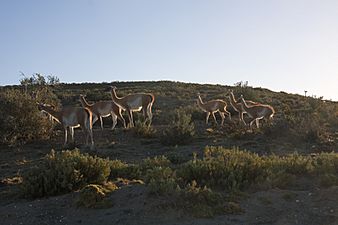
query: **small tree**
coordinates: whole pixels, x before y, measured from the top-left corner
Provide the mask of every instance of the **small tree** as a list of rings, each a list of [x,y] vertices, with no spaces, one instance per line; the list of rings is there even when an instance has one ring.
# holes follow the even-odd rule
[[[51,85],[55,85],[60,83],[60,79],[56,76],[52,75],[49,75],[46,77],[43,75],[39,73],[36,73],[29,77],[27,77],[22,71],[20,75],[24,77],[21,79],[20,80],[20,84],[26,86],[34,86],[39,85],[37,86]]]
[[[47,77],[47,83],[50,85],[56,85],[60,83],[60,80],[57,76],[49,75]]]

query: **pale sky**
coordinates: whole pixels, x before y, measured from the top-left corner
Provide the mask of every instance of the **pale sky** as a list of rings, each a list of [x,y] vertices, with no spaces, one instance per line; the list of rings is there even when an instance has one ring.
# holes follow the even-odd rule
[[[169,80],[199,83],[207,83],[231,85],[239,81],[248,81],[251,86],[268,88],[272,90],[303,94],[306,89],[309,95],[324,96],[324,98],[338,100],[338,0],[332,0],[188,0],[56,0],[0,0],[0,85],[19,84],[20,70],[28,76],[37,73],[58,76],[62,82],[99,82],[149,80]]]

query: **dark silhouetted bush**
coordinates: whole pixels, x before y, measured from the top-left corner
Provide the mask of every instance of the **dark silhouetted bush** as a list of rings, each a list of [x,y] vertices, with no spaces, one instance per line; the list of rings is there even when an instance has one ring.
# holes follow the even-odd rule
[[[53,133],[53,124],[38,110],[36,102],[30,95],[26,94],[19,90],[13,90],[5,90],[0,93],[0,128],[0,142],[7,145],[16,145],[23,144],[30,141],[36,140],[40,140],[49,139]]]

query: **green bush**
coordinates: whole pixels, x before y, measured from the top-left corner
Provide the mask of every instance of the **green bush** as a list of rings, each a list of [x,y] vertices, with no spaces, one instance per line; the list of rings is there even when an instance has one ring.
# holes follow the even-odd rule
[[[268,157],[265,157],[264,160],[265,168],[268,174],[276,174],[285,173],[297,175],[306,174],[312,171],[312,158],[308,156],[303,156],[296,153],[285,156],[277,156],[273,155]]]
[[[109,178],[113,180],[117,178],[138,179],[145,178],[145,177],[149,171],[157,167],[169,167],[171,163],[165,156],[157,156],[153,158],[148,158],[144,159],[141,163],[137,164],[128,164],[124,163],[119,160],[111,160],[110,163],[110,174]]]
[[[140,169],[141,168],[143,172],[145,172],[150,169],[152,169],[156,167],[168,167],[172,164],[171,163],[167,158],[168,157],[161,155],[163,156],[156,156],[153,158],[148,158],[144,159],[140,165]]]
[[[235,191],[244,189],[253,184],[262,183],[266,183],[272,186],[285,187],[292,182],[299,176],[329,177],[333,176],[338,177],[338,153],[323,153],[319,154],[314,157],[295,154],[284,156],[259,156],[256,154],[236,149],[231,150],[218,147],[206,147],[203,159],[194,158],[181,166],[177,169],[177,177],[186,183],[196,180],[199,184],[211,187],[220,187],[230,191]]]
[[[146,174],[145,180],[148,185],[149,191],[151,194],[164,195],[173,194],[177,186],[176,177],[175,173],[171,168],[167,167],[154,167],[153,169],[149,169]]]
[[[317,174],[326,174],[324,173],[337,174],[338,176],[338,154],[333,152],[329,153],[323,153],[314,155],[313,157],[312,163],[314,168],[314,172]]]
[[[240,151],[237,149],[230,150],[217,147],[206,147],[203,159],[194,159],[186,163],[179,169],[178,174],[179,177],[188,182],[195,180],[202,185],[206,185],[210,187],[214,187],[216,186],[224,188],[228,190],[235,190],[244,188],[260,179],[264,174],[263,160],[258,155],[244,151]]]
[[[87,184],[102,184],[106,182],[110,172],[110,164],[109,160],[99,158],[90,156],[87,154],[81,154],[79,150],[56,152],[52,150],[38,166],[32,168],[23,175],[22,191],[25,196],[30,197],[40,197],[60,194],[79,189]]]
[[[186,156],[179,152],[175,152],[175,150],[173,150],[173,151],[166,154],[166,158],[173,164],[174,164],[178,165],[186,162],[191,158],[187,156]]]
[[[166,129],[164,130],[162,135],[160,139],[161,139],[161,143],[167,145],[174,145],[185,144],[190,143],[193,138],[195,134],[195,129],[194,125],[191,120],[191,115],[185,114],[184,111],[179,109],[175,111],[175,113],[172,117],[172,121]]]
[[[218,214],[224,213],[224,197],[219,193],[213,191],[205,186],[203,187],[199,187],[196,181],[191,181],[193,182],[187,184],[183,189],[179,188],[176,189],[177,205],[178,207],[182,208],[189,213],[196,217],[212,217]]]
[[[136,172],[138,169],[132,165],[129,165],[119,160],[111,160],[109,164],[110,164],[110,172],[109,179],[111,179],[113,180],[117,178],[134,178],[133,176],[135,175],[132,175],[139,172]],[[138,177],[137,175],[134,176]]]
[[[132,130],[133,134],[137,137],[148,138],[154,138],[156,134],[156,130],[151,126],[148,125],[144,122],[139,121],[141,120],[137,120],[135,123],[135,127],[132,128]]]
[[[300,176],[312,177],[319,185],[326,186],[336,185],[338,181],[338,153],[323,153],[313,156],[303,156],[296,153],[284,156],[258,156],[257,154],[236,149],[225,149],[221,147],[206,147],[202,160],[195,155],[193,159],[183,164],[174,165],[164,156],[146,159],[138,166],[147,185],[149,192],[153,194],[166,196],[171,199],[168,201],[170,205],[183,210],[192,215],[198,217],[210,217],[224,213],[236,214],[245,212],[238,203],[232,201],[226,202],[224,196],[219,192],[215,192],[208,187],[218,190],[224,190],[230,193],[238,193],[238,191],[244,190],[252,185],[258,185],[265,188],[277,187],[282,188],[287,188],[297,180]]]
[[[144,179],[148,186],[150,193],[160,195],[172,194],[178,184],[176,182],[176,175],[174,170],[171,167],[170,169],[171,163],[165,156],[157,156],[153,158],[146,158],[140,163],[139,168],[141,173],[141,177]]]
[[[36,102],[30,95],[26,94],[19,90],[10,89],[12,90],[5,90],[0,93],[0,128],[0,143],[12,146],[17,145],[23,144],[35,140],[45,140],[50,138],[53,133],[53,124],[45,117],[38,110]]]

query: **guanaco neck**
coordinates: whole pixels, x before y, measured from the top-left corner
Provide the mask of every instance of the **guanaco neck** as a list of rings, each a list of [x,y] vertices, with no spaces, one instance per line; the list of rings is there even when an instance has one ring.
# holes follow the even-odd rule
[[[60,112],[58,111],[56,111],[50,108],[43,105],[42,106],[41,105],[42,109],[48,113],[53,117],[54,117],[60,124],[62,120],[62,116]]]
[[[249,107],[246,103],[243,97],[242,96],[241,101],[242,105],[245,110],[248,111],[246,110],[250,108]]]
[[[230,97],[229,95],[230,99],[230,102],[235,105],[237,104],[237,100],[236,102],[233,92],[230,92]]]
[[[112,98],[115,102],[121,103],[120,102],[122,101],[120,101],[122,98],[117,97],[116,90],[114,89],[113,88],[111,92]]]
[[[82,104],[83,107],[88,107],[93,106],[89,104],[86,100],[84,96],[80,96],[80,100]]]
[[[198,106],[202,108],[204,108],[204,104],[202,100],[200,95],[198,95],[197,102]]]

